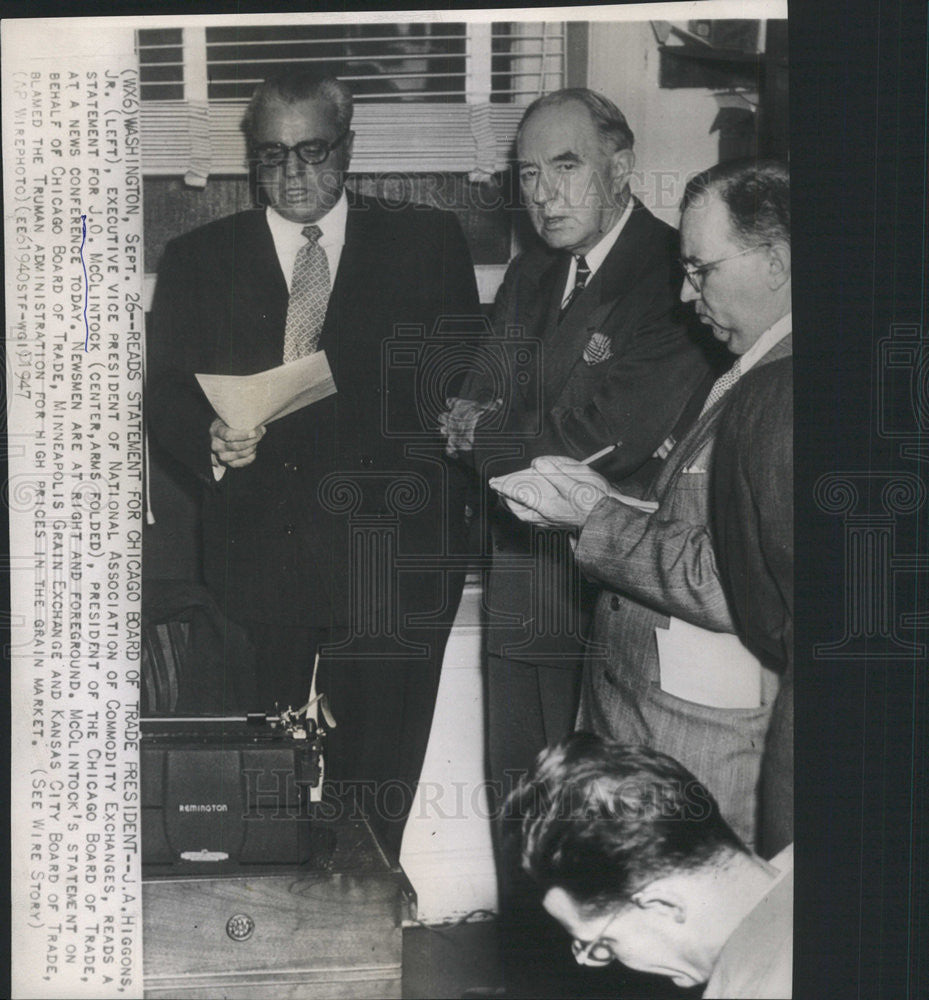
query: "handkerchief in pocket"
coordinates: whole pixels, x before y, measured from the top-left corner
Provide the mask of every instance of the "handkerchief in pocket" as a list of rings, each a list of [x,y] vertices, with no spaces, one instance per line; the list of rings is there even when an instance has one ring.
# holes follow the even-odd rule
[[[587,365],[595,365],[610,359],[613,355],[610,338],[601,332],[597,331],[591,337],[584,349],[583,354],[583,359]]]

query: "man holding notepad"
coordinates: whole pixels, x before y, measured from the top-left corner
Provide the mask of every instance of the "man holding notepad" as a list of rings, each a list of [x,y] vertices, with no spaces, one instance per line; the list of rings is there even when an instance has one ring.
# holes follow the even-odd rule
[[[791,390],[791,279],[789,177],[781,164],[749,161],[715,166],[689,182],[683,201],[681,245],[686,277],[680,293],[730,352],[732,367],[716,381],[695,424],[671,451],[652,487],[644,495],[652,510],[627,501],[598,473],[572,458],[538,458],[530,469],[493,482],[516,515],[532,523],[579,530],[575,555],[581,570],[601,586],[592,638],[585,665],[578,726],[624,743],[641,743],[674,757],[695,773],[717,799],[723,816],[747,845],[757,843],[758,785],[766,734],[776,698],[779,718],[776,769],[791,767],[790,703],[778,696],[779,679],[787,672],[792,610],[791,439],[788,413]],[[720,460],[736,465],[724,477],[731,485],[730,495],[713,494],[713,480],[721,478]],[[790,775],[769,774],[782,796],[789,795]],[[792,831],[779,830],[777,843],[761,846],[767,854],[792,840]],[[722,512],[741,523],[717,525],[715,543],[711,520]],[[715,454],[717,440],[730,441],[739,454]],[[761,455],[772,456],[761,471],[757,468]]]
[[[317,689],[326,692],[339,727],[328,737],[329,778],[392,785],[393,798],[372,808],[386,814],[381,830],[395,854],[428,739],[443,651],[463,581],[463,571],[443,572],[438,562],[465,547],[464,479],[443,460],[441,440],[423,425],[421,400],[398,389],[386,352],[401,328],[412,331],[411,359],[442,317],[480,316],[473,267],[456,217],[422,206],[386,206],[347,194],[343,186],[353,147],[351,93],[337,80],[291,70],[258,86],[242,122],[254,181],[266,207],[221,219],[169,243],[160,267],[150,332],[148,414],[155,437],[201,481],[204,579],[226,616],[245,626],[256,652],[259,687],[249,708],[298,707],[307,702],[314,656],[321,650]],[[230,384],[215,376],[264,378],[276,398],[268,418],[288,406],[290,365],[321,390],[315,401],[268,423],[236,425],[235,408],[219,415]]]

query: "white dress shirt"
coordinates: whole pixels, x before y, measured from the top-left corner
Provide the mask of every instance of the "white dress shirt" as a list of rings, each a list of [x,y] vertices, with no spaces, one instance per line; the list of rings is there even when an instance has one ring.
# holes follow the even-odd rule
[[[583,255],[590,271],[588,285],[613,247],[630,216],[633,208],[633,198],[629,196],[626,206],[618,221],[613,226],[590,251]],[[573,254],[562,299],[562,307],[575,288],[577,266],[577,255]]]
[[[301,230],[309,223],[294,222],[283,218],[269,206],[266,215],[278,258],[289,292],[297,253],[307,242]],[[325,250],[329,267],[330,285],[334,282],[344,244],[348,210],[347,198],[344,189],[339,199],[330,211],[315,223],[321,230],[319,245]]]
[[[792,332],[792,312],[788,313],[777,321],[762,334],[749,350],[740,356],[740,378],[746,374],[770,349]]]
[[[285,219],[268,206],[266,216],[279,262],[289,293],[297,254],[307,241],[301,230],[309,223],[295,222]],[[339,199],[330,211],[315,223],[321,230],[319,244],[326,252],[329,269],[330,287],[334,282],[344,244],[348,210],[347,198],[344,189]],[[219,482],[225,473],[225,469],[213,452],[211,457],[214,479]]]

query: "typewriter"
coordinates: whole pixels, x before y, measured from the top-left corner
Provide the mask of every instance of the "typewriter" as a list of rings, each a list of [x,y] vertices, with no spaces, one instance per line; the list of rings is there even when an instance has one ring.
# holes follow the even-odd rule
[[[174,716],[141,718],[142,868],[196,874],[249,866],[290,864],[323,867],[334,846],[332,833],[317,818],[321,788],[325,727],[307,714],[307,704],[299,711],[288,710],[272,716],[260,713],[232,717]],[[335,724],[324,702],[320,717],[329,725]]]

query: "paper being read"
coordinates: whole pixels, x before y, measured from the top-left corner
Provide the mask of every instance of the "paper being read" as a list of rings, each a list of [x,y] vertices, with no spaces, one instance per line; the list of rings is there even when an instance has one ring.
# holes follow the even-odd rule
[[[232,376],[196,373],[196,378],[218,416],[230,427],[240,429],[251,429],[270,422],[335,393],[337,389],[324,351],[318,351],[296,361],[249,376]]]

